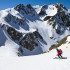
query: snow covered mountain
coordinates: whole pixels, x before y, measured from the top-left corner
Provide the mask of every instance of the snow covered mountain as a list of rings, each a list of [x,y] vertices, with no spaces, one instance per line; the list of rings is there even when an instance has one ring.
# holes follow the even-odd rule
[[[22,4],[20,4],[16,6],[17,7],[7,9],[5,10],[1,10],[0,13],[0,47],[1,45],[0,49],[2,49],[7,52],[5,53],[8,55],[16,55],[20,56],[27,55],[32,55],[41,54],[41,53],[46,51],[49,50],[50,47],[55,44],[58,44],[60,41],[62,39],[68,35],[70,35],[70,16],[68,10],[65,6],[61,4],[48,5],[38,6],[40,5],[34,6],[30,6],[32,5],[28,4],[25,6]]]

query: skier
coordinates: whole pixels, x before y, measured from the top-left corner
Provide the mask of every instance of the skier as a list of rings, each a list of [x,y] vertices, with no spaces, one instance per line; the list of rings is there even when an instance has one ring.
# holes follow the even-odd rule
[[[56,47],[57,52],[57,56],[60,58],[62,58],[62,50],[57,48]]]

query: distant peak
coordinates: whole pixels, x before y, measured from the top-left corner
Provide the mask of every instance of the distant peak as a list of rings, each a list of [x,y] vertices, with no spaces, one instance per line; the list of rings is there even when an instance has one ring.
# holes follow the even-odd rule
[[[43,5],[42,8],[47,8],[47,5]]]
[[[58,8],[60,7],[66,10],[67,12],[68,10],[62,3],[58,3],[54,5]]]
[[[24,7],[24,5],[23,4],[19,4],[15,7]]]
[[[19,11],[24,8],[26,7],[22,4],[18,4],[14,9],[18,10]]]
[[[29,8],[32,8],[31,4],[29,4],[25,5]]]

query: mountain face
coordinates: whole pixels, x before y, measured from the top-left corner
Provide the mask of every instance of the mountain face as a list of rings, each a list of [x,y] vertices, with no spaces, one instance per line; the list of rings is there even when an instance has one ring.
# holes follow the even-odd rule
[[[16,46],[13,46],[17,44],[18,46],[16,50],[19,52],[16,52],[18,56],[28,55],[32,55],[41,54],[41,53],[46,51],[49,50],[50,47],[55,44],[58,44],[60,41],[62,39],[68,35],[70,35],[70,16],[67,8],[63,5],[59,3],[58,4],[50,5],[36,6],[32,6],[29,4],[28,4],[25,6],[22,4],[17,5],[16,7],[7,9],[5,10],[1,10],[0,13],[0,45],[1,47],[6,45],[6,41],[8,40],[9,42],[10,40],[12,45],[14,41],[15,44],[12,46],[14,47]]]

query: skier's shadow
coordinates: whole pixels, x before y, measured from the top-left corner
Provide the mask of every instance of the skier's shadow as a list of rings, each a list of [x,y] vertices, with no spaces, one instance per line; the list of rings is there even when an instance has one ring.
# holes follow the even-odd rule
[[[53,59],[67,59],[67,57],[61,57],[63,58],[56,57]]]
[[[63,57],[60,59],[67,59],[67,57]]]

